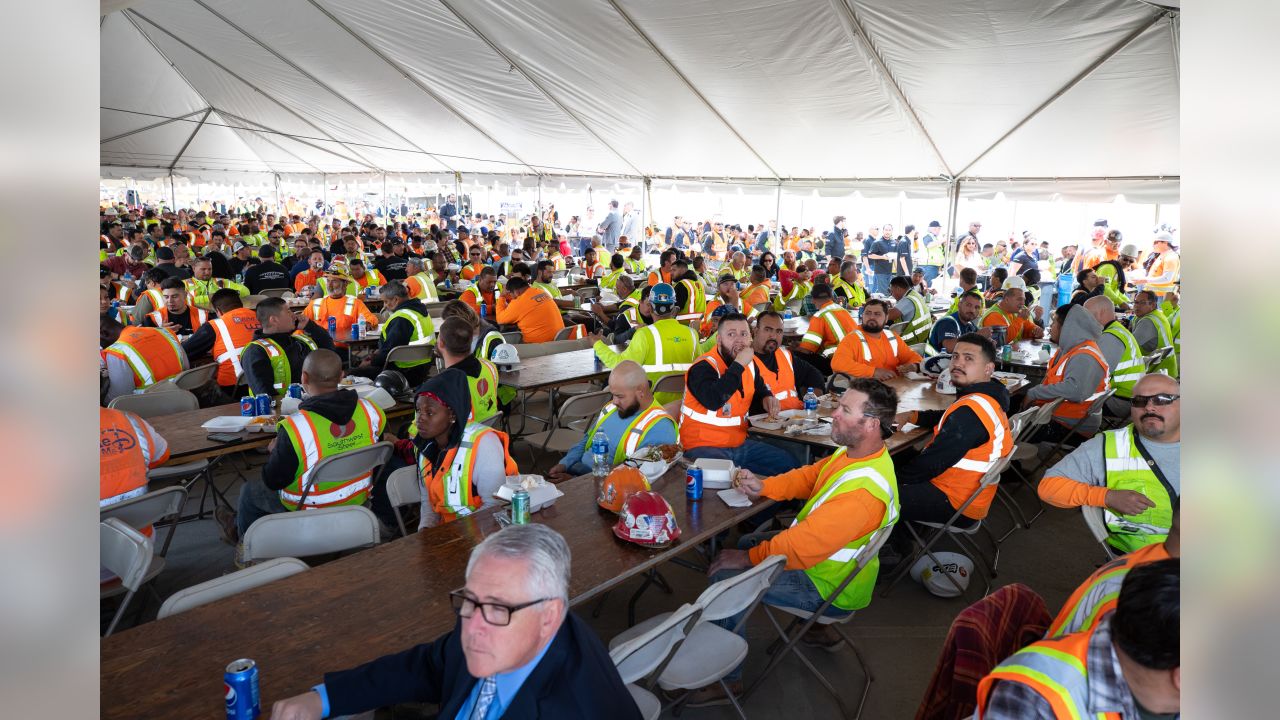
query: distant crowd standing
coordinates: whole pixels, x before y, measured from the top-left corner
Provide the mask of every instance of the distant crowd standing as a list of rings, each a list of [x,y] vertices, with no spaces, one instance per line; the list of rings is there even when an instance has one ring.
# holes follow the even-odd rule
[[[519,331],[524,345],[579,339],[609,370],[610,401],[582,438],[548,473],[554,482],[585,473],[588,438],[607,437],[611,467],[638,448],[678,442],[687,458],[730,459],[743,494],[794,505],[789,528],[747,535],[715,557],[707,574],[724,581],[778,555],[787,562],[763,601],[846,616],[870,603],[878,573],[921,556],[905,523],[948,523],[965,530],[986,519],[996,493],[982,478],[1013,452],[1013,415],[1051,404],[1051,416],[1026,442],[1065,447],[1034,490],[1055,507],[1098,507],[1114,562],[1086,581],[1043,641],[1003,645],[962,696],[984,718],[1165,717],[1179,712],[1178,598],[1180,267],[1173,232],[1161,228],[1142,249],[1099,219],[1088,241],[1053,254],[1031,234],[991,243],[980,240],[981,222],[948,239],[938,221],[897,231],[888,224],[850,233],[840,215],[828,231],[675,219],[665,231],[643,223],[632,205],[611,201],[603,218],[561,218],[554,208],[521,218],[463,215],[451,194],[434,213],[392,222],[276,216],[258,208],[234,215],[113,207],[103,208],[100,247],[102,402],[141,392],[205,362],[217,364],[212,401],[231,402],[243,394],[283,398],[295,382],[305,393],[297,411],[282,417],[264,468],[243,487],[236,510],[217,509],[224,540],[234,544],[264,516],[318,507],[368,504],[386,524],[393,522],[383,485],[392,469],[415,467],[422,488],[421,528],[453,521],[492,505],[495,491],[520,468],[494,418],[506,413],[515,392],[500,385],[498,366],[512,349],[501,332]],[[428,699],[477,717],[496,717],[526,693],[510,672],[550,684],[540,652],[589,692],[558,694],[550,707],[591,714],[617,700],[620,718],[636,716],[635,707],[587,625],[567,613],[568,550],[559,536],[526,530],[493,536],[476,550],[465,588],[454,594],[460,627],[434,644],[327,677],[311,692],[279,702],[273,716],[307,718],[360,712],[394,701]],[[147,471],[168,459],[163,434],[133,413],[102,409],[104,508],[147,491]],[[836,389],[830,436],[838,451],[805,465],[791,444],[750,436],[751,418],[805,409],[808,395]],[[383,439],[395,441],[394,459],[381,471],[344,484],[307,483],[317,461]],[[893,384],[943,361],[956,399],[944,412],[901,412]],[[999,345],[1023,340],[1053,343],[1042,380],[1012,395],[997,375]],[[413,422],[401,435],[390,433],[385,411],[343,385],[344,375],[386,379],[391,370],[414,404]],[[474,630],[505,627],[520,648],[488,663],[472,657]],[[729,703],[742,691],[741,667],[687,697],[689,707]],[[886,441],[908,423],[931,431],[920,447],[891,455]],[[602,294],[586,309],[556,283],[566,277],[597,286]],[[802,642],[835,652],[843,639],[828,626],[815,625]],[[360,327],[378,337],[373,351],[356,361]],[[867,563],[859,557],[881,530],[890,541]],[[527,586],[507,594],[502,577],[522,577],[535,561]],[[430,344],[439,363],[397,350]],[[684,390],[654,392],[662,379],[682,376]],[[788,324],[794,314],[808,320],[801,333]],[[742,633],[735,617],[716,622]]]

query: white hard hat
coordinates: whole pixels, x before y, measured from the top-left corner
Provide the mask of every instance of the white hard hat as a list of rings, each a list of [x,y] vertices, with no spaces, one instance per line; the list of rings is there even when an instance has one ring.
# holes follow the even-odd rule
[[[1026,284],[1024,279],[1020,276],[1016,276],[1007,279],[1003,285],[1005,289],[1015,289],[1026,290]]]
[[[965,555],[953,552],[933,552],[940,566],[933,563],[928,555],[921,556],[912,567],[909,574],[915,580],[922,583],[928,591],[938,597],[951,598],[961,594],[956,587],[945,575],[950,575],[962,590],[967,588],[974,568],[971,560]]]
[[[957,390],[953,382],[950,365],[939,374],[935,386],[935,392],[948,395],[956,394]]]
[[[498,345],[493,351],[491,359],[495,364],[502,365],[517,365],[520,361],[517,348],[513,345],[506,343]]]

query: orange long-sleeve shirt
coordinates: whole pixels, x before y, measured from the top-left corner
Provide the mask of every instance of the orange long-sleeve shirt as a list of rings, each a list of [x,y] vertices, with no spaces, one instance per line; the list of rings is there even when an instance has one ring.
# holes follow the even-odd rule
[[[783,554],[787,557],[786,569],[806,569],[814,566],[854,540],[876,530],[886,510],[886,505],[865,489],[835,495],[824,502],[798,523],[749,550],[750,561],[754,566],[771,555]],[[764,480],[762,495],[775,500],[806,499],[822,488],[816,486],[820,471],[829,460],[825,458],[815,463]],[[847,455],[836,461],[841,469],[849,465],[863,463],[875,455],[851,459]]]
[[[370,311],[359,297],[347,296],[336,298],[325,296],[310,303],[307,307],[307,315],[322,327],[327,327],[328,317],[335,317],[336,329],[334,336],[337,347],[346,347],[344,340],[349,339],[352,326],[356,324],[360,316],[364,318],[369,328],[376,328],[379,322],[378,316]],[[346,314],[346,304],[349,297],[353,299],[351,314]]]
[[[885,331],[874,335],[863,333],[871,353],[871,362],[866,362],[862,342],[856,333],[850,332],[838,346],[832,358],[831,365],[833,372],[845,373],[853,377],[873,377],[875,369],[895,370],[899,365],[920,362],[922,357],[910,348],[900,337],[896,337],[897,351],[895,355]]]
[[[523,342],[528,343],[548,342],[554,339],[557,333],[565,327],[565,323],[553,298],[545,290],[531,287],[519,296],[508,302],[506,294],[500,295],[497,300],[497,311],[496,318],[499,324],[516,324],[523,336]]]
[[[294,280],[294,287],[295,293],[305,287],[318,284],[324,275],[323,269],[319,271],[315,270],[309,269],[298,274]]]
[[[1057,507],[1066,508],[1072,508],[1084,506],[1105,507],[1105,499],[1109,488],[1105,486],[1098,486],[1061,476],[1051,476],[1045,475],[1037,486],[1037,491],[1040,497],[1046,502]]]
[[[981,327],[1003,326],[1008,328],[1006,334],[1007,342],[1012,343],[1025,339],[1034,339],[1034,331],[1038,330],[1038,326],[1032,320],[1016,315],[1007,317],[1003,312],[995,311],[985,316],[981,321]]]

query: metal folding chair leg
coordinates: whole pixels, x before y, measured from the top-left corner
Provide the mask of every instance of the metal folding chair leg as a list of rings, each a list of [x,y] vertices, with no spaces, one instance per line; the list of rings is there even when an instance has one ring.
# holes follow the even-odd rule
[[[763,673],[742,693],[741,697],[744,701],[757,689],[780,664],[788,653],[794,654],[832,696],[840,707],[842,717],[851,717],[848,706],[835,688],[800,650],[798,644],[805,633],[816,624],[820,613],[831,603],[827,601],[821,609],[802,622],[801,627],[793,633],[789,632],[796,626],[794,620],[787,630],[783,629],[767,605],[764,606],[765,613],[780,636],[785,642],[780,651],[775,653]],[[852,715],[855,719],[859,717],[872,681],[871,675],[867,671],[867,679],[859,705],[858,714]]]

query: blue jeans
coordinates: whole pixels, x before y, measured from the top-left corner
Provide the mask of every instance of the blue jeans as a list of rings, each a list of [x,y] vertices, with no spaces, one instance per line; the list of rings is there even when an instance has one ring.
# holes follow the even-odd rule
[[[920,267],[923,273],[923,277],[926,285],[930,285],[934,279],[936,279],[940,275],[939,267],[935,265],[922,265]]]
[[[289,511],[281,502],[278,491],[269,490],[260,478],[252,478],[245,483],[240,492],[236,520],[240,538],[243,540],[248,528],[257,520],[268,515]]]
[[[825,601],[804,570],[783,570],[764,594],[762,603],[777,606],[789,607],[812,612],[817,610]],[[751,533],[739,539],[738,549],[748,550],[775,535],[779,531]],[[745,638],[745,627],[738,627],[743,620],[744,612],[733,616],[712,622],[728,630],[735,630]],[[721,570],[712,577],[710,581],[715,582],[743,573],[747,569]],[[824,612],[825,616],[844,617],[852,612],[832,605]],[[741,677],[742,668],[740,664],[726,677],[725,681],[738,681]]]
[[[746,439],[741,446],[728,448],[700,447],[685,451],[684,455],[691,459],[706,458],[731,460],[736,467],[744,468],[761,477],[777,475],[799,467],[800,463],[789,453],[780,448],[757,440]]]

